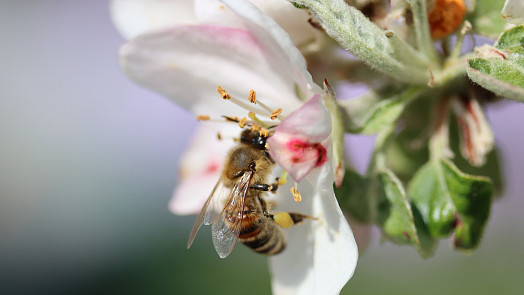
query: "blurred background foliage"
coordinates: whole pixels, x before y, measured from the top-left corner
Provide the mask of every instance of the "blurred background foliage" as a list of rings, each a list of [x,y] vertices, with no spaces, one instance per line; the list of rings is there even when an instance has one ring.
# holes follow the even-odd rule
[[[166,207],[176,181],[178,159],[196,123],[194,118],[168,101],[129,82],[117,68],[116,51],[123,41],[110,23],[106,1],[54,0],[0,0],[0,34],[2,41],[0,52],[0,183],[0,293],[8,294],[269,294],[270,286],[266,259],[240,245],[226,260],[218,258],[211,243],[209,229],[203,229],[191,250],[186,250],[185,243],[195,217],[173,216]],[[500,150],[506,187],[493,207],[483,241],[472,256],[455,253],[446,242],[442,242],[435,257],[424,261],[410,248],[380,242],[376,235],[361,257],[354,276],[341,294],[520,294],[524,287],[524,236],[523,159],[524,141],[521,120],[524,109],[522,104],[500,102],[488,110]],[[372,143],[370,138],[351,135],[348,139],[350,155],[357,168],[364,170]]]

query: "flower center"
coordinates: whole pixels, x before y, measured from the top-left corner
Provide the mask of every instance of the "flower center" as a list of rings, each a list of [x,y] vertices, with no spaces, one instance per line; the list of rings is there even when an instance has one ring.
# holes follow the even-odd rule
[[[292,139],[287,143],[287,147],[288,151],[292,153],[291,160],[292,162],[297,163],[308,161],[313,158],[317,160],[314,167],[320,166],[327,161],[327,152],[325,148],[322,144],[318,143],[310,143],[305,141],[301,139]]]

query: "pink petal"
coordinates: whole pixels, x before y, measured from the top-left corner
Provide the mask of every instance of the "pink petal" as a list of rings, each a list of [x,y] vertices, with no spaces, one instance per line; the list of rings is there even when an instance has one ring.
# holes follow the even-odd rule
[[[254,38],[250,32],[240,29],[211,26],[179,26],[174,28],[143,34],[123,46],[120,51],[120,64],[125,73],[134,81],[171,99],[180,105],[196,114],[229,115],[243,116],[246,111],[222,100],[215,90],[219,84],[232,95],[240,98],[247,97],[251,89],[257,90],[257,96],[272,108],[280,107],[288,111],[296,109],[299,102],[295,94],[293,78],[286,76],[286,73],[271,67],[274,63],[274,56]],[[289,61],[282,66],[290,65]]]
[[[295,181],[299,182],[313,169],[321,166],[328,161],[327,151],[330,146],[329,136],[331,132],[331,118],[329,113],[324,106],[320,95],[316,95],[305,104],[302,107],[291,114],[277,127],[274,133],[267,141],[270,153],[277,163],[284,169],[288,171]]]
[[[272,68],[281,73],[287,77],[291,77],[294,83],[303,91],[310,90],[317,93],[322,92],[321,88],[314,83],[310,74],[307,70],[306,63],[303,56],[293,43],[288,33],[281,28],[272,18],[262,13],[258,8],[248,1],[242,0],[219,0],[225,4],[239,16],[258,41],[265,46],[266,50],[273,58],[269,60],[272,62]],[[311,97],[310,93],[306,93],[307,98]]]
[[[235,143],[231,140],[225,140],[219,141],[216,134],[220,131],[222,135],[229,130],[238,136],[239,128],[232,125],[223,126],[219,123],[214,125],[203,123],[197,130],[181,158],[179,174],[179,181],[169,205],[170,210],[174,213],[182,215],[191,214],[198,214],[219,179],[222,170],[223,162],[229,150]]]

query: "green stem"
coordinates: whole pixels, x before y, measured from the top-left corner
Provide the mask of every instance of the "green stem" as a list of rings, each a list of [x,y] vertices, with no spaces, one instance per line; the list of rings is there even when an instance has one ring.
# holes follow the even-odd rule
[[[438,61],[438,55],[434,45],[433,40],[431,36],[429,24],[428,19],[428,13],[426,5],[426,0],[408,0],[408,2],[411,7],[414,19],[414,25],[418,48],[420,50],[427,56],[429,60],[434,61]]]

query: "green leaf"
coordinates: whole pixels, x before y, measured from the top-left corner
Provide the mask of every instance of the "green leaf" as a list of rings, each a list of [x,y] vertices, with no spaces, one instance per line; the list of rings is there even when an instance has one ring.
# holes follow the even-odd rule
[[[462,157],[460,150],[460,142],[458,132],[458,127],[455,120],[451,120],[450,129],[450,147],[453,153],[457,156],[452,160],[459,170],[465,173],[475,175],[484,176],[490,178],[493,184],[495,195],[501,195],[504,186],[503,183],[503,178],[500,160],[499,151],[496,146],[486,157],[486,162],[483,166],[477,167],[471,166],[468,160]]]
[[[497,42],[495,48],[487,45],[477,49],[477,58],[469,59],[466,68],[469,77],[476,83],[500,96],[509,98],[517,101],[524,102],[524,26],[520,25],[513,28],[503,33]]]
[[[335,194],[342,209],[349,213],[351,216],[359,221],[367,223],[373,223],[371,208],[371,198],[369,198],[367,193],[369,184],[368,180],[354,170],[346,169],[344,178],[340,188],[334,187]]]
[[[385,169],[371,176],[371,178],[365,178],[354,171],[350,170],[346,170],[346,176],[341,187],[334,190],[342,209],[350,214],[351,217],[362,222],[370,223],[378,225],[382,230],[384,237],[393,242],[399,244],[412,244],[423,257],[427,257],[433,254],[433,248],[428,234],[424,234],[425,230],[422,223],[423,242],[424,247],[422,247],[420,241],[411,207],[402,184],[394,174],[389,170]]]
[[[416,172],[423,165],[427,162],[429,158],[427,144],[420,139],[426,129],[424,129],[425,125],[420,125],[420,129],[404,129],[397,134],[389,143],[386,148],[386,156],[387,166],[402,180],[409,180]]]
[[[466,19],[469,20],[472,25],[473,31],[474,33],[492,38],[496,38],[503,30],[506,22],[502,16],[501,13],[504,3],[504,1],[500,0],[478,0],[474,1],[475,5],[473,12],[466,16]]]
[[[385,92],[385,98],[379,93],[372,91],[360,97],[339,102],[341,109],[345,112],[346,122],[346,130],[352,133],[373,134],[390,127],[395,123],[403,112],[406,106],[422,92],[422,88],[416,87],[411,87],[399,92],[395,90],[393,95],[390,91]]]
[[[519,25],[521,26],[516,26],[508,30],[502,34],[497,42],[496,41],[495,47],[499,49],[511,49],[514,47],[520,47],[524,45],[524,25]]]
[[[491,181],[485,177],[469,175],[461,172],[448,160],[442,159],[429,162],[419,170],[410,183],[408,190],[410,196],[428,230],[429,235],[434,238],[441,238],[449,236],[454,232],[454,246],[459,249],[473,249],[478,246],[488,217],[491,203],[493,188]]]
[[[394,46],[390,39],[386,37],[385,32],[372,22],[357,9],[349,5],[343,0],[293,0],[293,2],[307,6],[328,34],[336,40],[347,50],[359,59],[365,62],[372,67],[388,75],[397,80],[413,84],[425,85],[430,79],[430,73],[426,67],[421,67],[416,63],[412,63],[408,61],[400,61],[394,58],[395,51]]]
[[[408,200],[402,184],[394,174],[389,170],[383,170],[377,174],[381,190],[379,199],[380,201],[378,208],[378,223],[381,227],[385,236],[390,240],[398,244],[413,244],[419,250],[420,244],[415,226],[410,204]]]

